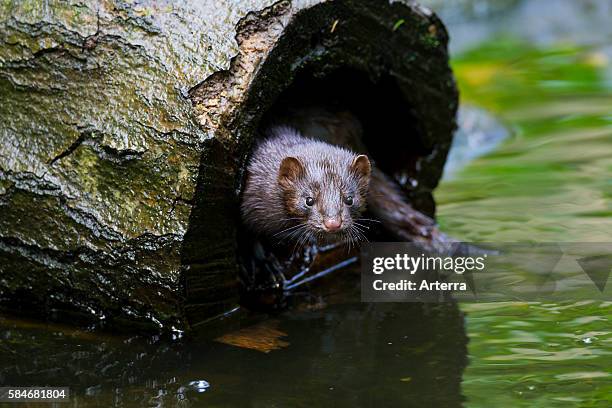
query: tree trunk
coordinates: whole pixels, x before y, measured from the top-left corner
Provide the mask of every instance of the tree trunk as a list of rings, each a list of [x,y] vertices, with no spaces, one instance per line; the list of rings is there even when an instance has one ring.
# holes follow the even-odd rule
[[[365,126],[365,137],[377,165],[403,185],[414,206],[433,216],[432,190],[438,182],[454,130],[457,93],[448,63],[446,30],[434,14],[412,3],[365,0],[327,1],[189,1],[174,3],[151,1],[138,2],[14,1],[0,3],[0,285],[0,302],[5,310],[86,314],[98,319],[181,328],[200,323],[235,308],[238,301],[238,205],[246,160],[263,121],[280,101],[295,101],[312,89],[327,89],[326,97],[351,98]]]

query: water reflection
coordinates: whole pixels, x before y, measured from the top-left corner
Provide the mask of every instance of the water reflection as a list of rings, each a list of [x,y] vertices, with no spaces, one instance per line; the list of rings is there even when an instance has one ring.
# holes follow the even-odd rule
[[[2,318],[1,327],[0,383],[18,386],[46,385],[71,387],[73,407],[108,406],[136,407],[149,406],[398,406],[461,406],[460,380],[466,363],[467,338],[463,326],[463,316],[455,304],[430,305],[410,304],[337,304],[318,311],[291,311],[275,317],[288,345],[268,353],[224,344],[204,336],[188,337],[176,341],[155,337],[136,337],[106,336],[59,326],[39,324]]]

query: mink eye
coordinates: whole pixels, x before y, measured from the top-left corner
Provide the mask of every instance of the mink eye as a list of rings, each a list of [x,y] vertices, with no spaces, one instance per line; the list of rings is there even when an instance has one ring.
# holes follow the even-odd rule
[[[348,206],[352,206],[353,204],[353,197],[351,196],[346,196],[348,197],[344,198],[344,203]]]
[[[313,206],[315,202],[314,198],[310,197],[307,197],[305,201],[306,205],[309,206]]]

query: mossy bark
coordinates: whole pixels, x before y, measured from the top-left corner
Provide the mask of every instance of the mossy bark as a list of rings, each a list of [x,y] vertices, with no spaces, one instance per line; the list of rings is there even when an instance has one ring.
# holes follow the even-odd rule
[[[416,202],[431,203],[431,191],[439,179],[454,125],[457,94],[447,61],[445,31],[438,19],[420,6],[373,1],[279,2],[251,0],[242,2],[70,1],[2,1],[0,7],[0,304],[12,310],[85,312],[99,319],[138,322],[181,328],[231,309],[237,304],[236,210],[246,157],[262,114],[302,68],[314,69],[319,76],[346,65],[368,72],[372,77],[395,70],[400,85],[409,95],[421,128],[422,142],[430,148],[419,168],[419,187],[410,192]]]

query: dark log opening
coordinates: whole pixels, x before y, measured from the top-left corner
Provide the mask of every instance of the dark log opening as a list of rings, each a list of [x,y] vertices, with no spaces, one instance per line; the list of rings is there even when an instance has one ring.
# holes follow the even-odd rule
[[[300,130],[304,135],[347,147],[354,151],[368,154],[373,163],[387,174],[394,175],[410,191],[417,182],[419,160],[431,153],[431,148],[425,147],[422,128],[415,117],[411,104],[401,92],[395,79],[387,75],[372,80],[365,72],[345,67],[341,67],[334,71],[322,76],[315,71],[306,69],[297,73],[294,80],[281,94],[268,111],[263,114],[254,139],[265,138],[267,129],[275,125],[290,125]],[[329,254],[322,261],[321,256],[312,256],[316,248],[296,249],[292,243],[280,242],[270,242],[255,236],[240,224],[238,238],[238,246],[243,304],[257,308],[274,308],[283,304],[286,296],[282,292],[282,280],[293,276],[309,267],[313,274],[324,268],[326,262],[340,262],[352,256],[342,249],[335,255]],[[369,240],[393,240],[378,225],[372,223],[370,231],[366,234]],[[243,174],[241,186],[245,183],[247,175]],[[339,129],[347,138],[337,135]],[[366,217],[375,217],[367,213]]]
[[[213,137],[206,142],[189,228],[182,249],[183,279],[185,294],[184,308],[189,322],[196,324],[233,308],[239,302],[239,271],[244,260],[239,254],[250,251],[254,240],[241,228],[239,205],[248,157],[263,129],[288,109],[322,103],[351,111],[363,125],[364,145],[380,168],[398,181],[415,207],[430,215],[434,215],[435,208],[431,192],[439,180],[454,130],[457,94],[446,51],[447,33],[437,17],[398,3],[349,1],[324,3],[298,10],[283,2],[257,13],[251,13],[238,25],[237,40],[241,50],[228,71],[219,71],[189,92],[202,124],[214,130]],[[405,22],[400,30],[395,26],[400,19]]]
[[[393,176],[410,191],[418,174],[417,163],[432,152],[431,146],[426,148],[423,133],[423,127],[419,124],[410,101],[401,92],[396,79],[389,75],[374,79],[368,77],[367,73],[344,67],[321,78],[311,71],[299,72],[294,81],[281,95],[273,106],[264,116],[258,135],[262,136],[266,128],[276,123],[300,121],[295,125],[303,127],[312,127],[303,122],[313,121],[317,118],[309,118],[309,110],[323,109],[338,116],[338,126],[351,126],[349,122],[343,125],[342,121],[350,122],[352,118],[345,118],[347,113],[359,122],[361,139],[358,144],[346,146],[353,150],[367,153],[380,169]],[[319,137],[311,133],[310,137]]]

